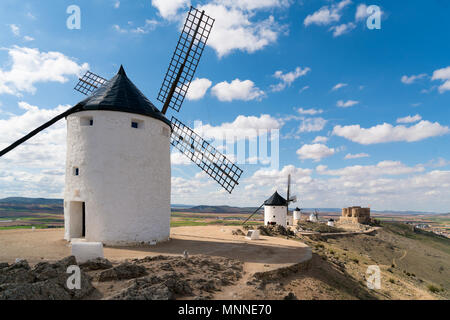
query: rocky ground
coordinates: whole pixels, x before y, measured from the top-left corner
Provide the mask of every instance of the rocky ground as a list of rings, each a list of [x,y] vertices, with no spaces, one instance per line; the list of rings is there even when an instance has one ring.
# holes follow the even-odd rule
[[[0,264],[0,300],[24,300],[59,299],[63,300],[78,299],[146,300],[191,299],[210,299],[213,293],[239,280],[242,276],[243,267],[241,262],[225,258],[204,256],[183,257],[175,256],[157,256],[131,260],[115,264],[105,259],[96,259],[80,265],[81,273],[81,289],[68,289],[67,284],[67,278],[71,275],[65,272],[70,265],[77,265],[75,258],[71,256],[54,263],[42,262],[32,267],[24,260],[11,264],[4,263]]]

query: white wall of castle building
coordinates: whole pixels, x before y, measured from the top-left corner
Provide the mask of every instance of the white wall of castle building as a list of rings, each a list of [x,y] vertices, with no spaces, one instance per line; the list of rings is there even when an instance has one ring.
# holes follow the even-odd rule
[[[81,213],[82,203],[85,202],[85,237],[87,241],[100,242],[111,245],[136,244],[143,242],[164,241],[169,238],[170,228],[170,204],[171,182],[170,151],[170,127],[161,121],[147,116],[113,111],[84,111],[75,113],[67,117],[67,147],[64,213],[65,219],[65,239],[70,240],[81,236]],[[131,122],[138,122],[138,128],[132,128]],[[79,175],[74,175],[77,167]]]
[[[264,206],[264,223],[266,226],[270,222],[274,222],[278,225],[282,225],[282,226],[286,227],[287,210],[287,206]]]

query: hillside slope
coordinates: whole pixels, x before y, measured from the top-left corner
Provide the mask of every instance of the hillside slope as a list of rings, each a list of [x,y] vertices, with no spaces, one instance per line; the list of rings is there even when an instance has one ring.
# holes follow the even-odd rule
[[[311,300],[324,299],[339,300],[346,299],[401,300],[450,299],[450,239],[440,237],[433,234],[414,230],[409,226],[398,223],[385,223],[376,235],[361,235],[349,237],[325,238],[320,238],[301,237],[301,240],[313,248],[313,258],[307,270],[296,273],[284,274],[275,280],[250,282],[243,292],[237,296],[241,299],[276,299],[293,298]],[[378,265],[381,271],[381,290],[368,290],[366,283],[366,272],[369,265]]]

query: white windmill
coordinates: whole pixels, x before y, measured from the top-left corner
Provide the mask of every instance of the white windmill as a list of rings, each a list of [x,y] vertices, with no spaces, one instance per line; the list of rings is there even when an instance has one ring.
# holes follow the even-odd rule
[[[88,241],[94,241],[112,245],[123,244],[152,243],[168,240],[170,232],[170,197],[171,187],[170,144],[178,149],[230,193],[238,183],[242,171],[191,129],[174,117],[169,121],[165,116],[169,107],[179,112],[215,21],[203,12],[191,7],[157,98],[163,105],[161,111],[153,105],[131,81],[122,66],[116,76],[109,80],[87,71],[74,89],[89,96],[69,110],[59,115],[0,152],[0,157],[63,118],[67,118],[67,145],[66,178],[64,198],[65,239],[84,238]]]
[[[293,220],[289,219],[288,212],[289,202],[296,202],[297,200],[296,196],[290,196],[290,187],[291,177],[289,173],[288,177],[287,192],[287,197],[286,199],[279,195],[277,191],[269,198],[256,210],[245,220],[243,224],[244,224],[255,214],[264,206],[264,225],[281,225],[285,227],[293,225]],[[289,217],[292,218],[292,216]]]

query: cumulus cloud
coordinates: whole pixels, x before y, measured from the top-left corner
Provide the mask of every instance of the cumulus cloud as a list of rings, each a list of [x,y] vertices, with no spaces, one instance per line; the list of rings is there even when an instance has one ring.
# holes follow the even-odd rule
[[[399,161],[382,161],[375,165],[370,165],[364,166],[358,165],[346,167],[341,169],[331,170],[328,169],[327,166],[322,165],[317,167],[316,170],[319,174],[323,175],[340,176],[353,176],[362,177],[392,175],[400,175],[419,172],[423,172],[425,170],[422,165],[418,165],[414,167],[409,167],[405,165]]]
[[[325,143],[329,140],[328,137],[321,136],[317,136],[313,141],[313,143]]]
[[[189,159],[185,156],[185,155],[178,151],[173,151],[171,154],[171,164],[174,165],[191,165],[194,163]]]
[[[250,176],[241,180],[237,190],[230,195],[218,192],[219,188],[216,183],[206,186],[197,186],[210,180],[199,180],[192,178],[182,178],[174,184],[183,191],[173,190],[173,198],[176,203],[208,204],[227,203],[238,204],[244,206],[254,206],[264,201],[276,190],[285,197],[286,192],[287,174],[292,174],[291,194],[298,196],[303,207],[344,207],[352,205],[370,206],[377,210],[417,210],[446,212],[450,204],[450,171],[436,170],[426,172],[420,169],[421,165],[407,166],[397,161],[384,161],[375,164],[358,168],[345,167],[331,170],[324,166],[319,166],[315,169],[317,174],[314,178],[312,170],[289,165],[277,170],[271,169],[262,169],[258,170]]]
[[[416,81],[423,78],[427,77],[427,74],[420,74],[418,75],[414,75],[408,76],[406,75],[402,76],[401,81],[402,83],[407,84],[412,84]]]
[[[276,78],[281,80],[281,82],[276,85],[272,85],[271,87],[272,91],[277,92],[284,90],[287,87],[291,86],[291,85],[294,81],[300,77],[305,76],[309,71],[310,73],[311,69],[307,67],[303,69],[301,67],[297,67],[295,70],[287,73],[283,73],[282,71],[276,71],[273,76]]]
[[[17,95],[26,92],[34,94],[36,91],[35,84],[39,83],[52,82],[64,83],[68,81],[68,76],[78,76],[87,70],[89,66],[87,63],[79,64],[70,58],[59,52],[41,52],[37,49],[15,46],[7,50],[12,63],[10,70],[0,69],[0,94],[6,94]]]
[[[208,124],[194,127],[196,132],[206,139],[216,139],[220,140],[226,137],[233,137],[237,139],[254,138],[262,134],[267,134],[267,130],[277,129],[281,129],[283,122],[266,114],[264,114],[258,117],[254,116],[246,116],[240,115],[232,122],[225,122],[218,126],[213,126]]]
[[[349,0],[344,0],[336,4],[333,4],[329,6],[324,6],[314,13],[307,16],[304,21],[304,25],[307,26],[314,24],[319,25],[328,25],[335,22],[339,21],[341,17],[341,11],[352,2]]]
[[[298,130],[298,133],[307,132],[315,132],[323,130],[327,122],[328,121],[320,117],[316,117],[318,118],[306,118],[302,120]]]
[[[360,103],[358,102],[360,101],[349,100],[347,101],[339,100],[336,105],[339,107],[344,108],[352,107],[353,106]]]
[[[190,0],[152,0],[152,5],[156,8],[158,9],[160,16],[166,19],[172,19],[176,17],[176,16],[179,12],[179,10],[188,8],[191,4]]]
[[[229,83],[225,81],[216,84],[212,89],[212,94],[216,97],[221,101],[230,102],[234,100],[244,100],[242,101],[258,100],[262,99],[265,95],[264,91],[255,86],[254,82],[250,80],[246,80],[242,81],[240,79],[236,79]]]
[[[334,148],[330,148],[323,144],[315,143],[317,144],[306,144],[304,145],[299,149],[296,152],[300,159],[304,160],[307,159],[311,159],[315,161],[319,161],[323,158],[331,156],[336,152]]]
[[[260,16],[267,11],[280,8],[285,8],[291,5],[291,0],[212,0],[205,4],[198,6],[198,10],[204,10],[211,17],[216,18],[213,32],[211,32],[208,43],[217,53],[220,58],[237,50],[252,53],[262,49],[271,44],[276,42],[280,34],[284,33],[288,26],[278,24],[273,15]],[[190,4],[190,0],[152,0],[152,5],[157,8],[161,17],[170,21],[176,21],[181,24],[185,17],[185,12]]]
[[[280,26],[272,15],[264,19],[256,20],[254,10],[269,8],[266,6],[262,7],[253,1],[252,11],[248,11],[241,6],[232,5],[230,1],[228,5],[219,1],[215,1],[198,8],[204,10],[212,17],[220,17],[220,19],[216,19],[213,32],[212,32],[208,41],[208,45],[215,49],[220,58],[236,50],[252,53],[262,49],[271,44],[276,42],[280,34],[285,30],[286,26]]]
[[[448,134],[450,130],[447,126],[442,126],[437,122],[433,123],[423,120],[418,123],[409,127],[403,125],[393,126],[391,124],[385,123],[368,128],[361,128],[360,125],[341,126],[339,125],[334,127],[333,134],[364,145],[391,142],[397,142],[401,141],[412,142],[423,140],[432,137]]]
[[[432,80],[439,80],[443,81],[443,83],[440,87],[439,85],[439,91],[440,93],[444,93],[446,91],[450,91],[450,66],[445,68],[444,68],[434,71],[432,78]]]
[[[348,160],[349,159],[355,159],[369,157],[369,154],[365,153],[352,154],[350,153],[346,155],[344,159]]]
[[[277,187],[284,192],[287,185],[287,181],[289,173],[291,176],[291,180],[293,184],[300,183],[308,183],[312,181],[311,175],[313,170],[309,169],[297,168],[292,165],[287,165],[280,170],[274,169],[260,169],[255,172],[246,182],[251,184],[254,186],[272,186]]]
[[[338,37],[351,31],[356,28],[356,25],[354,23],[350,22],[349,23],[337,25],[330,28],[330,31],[333,31],[333,35],[334,37]]]
[[[203,98],[209,88],[211,87],[212,83],[209,79],[205,78],[196,78],[190,85],[186,98],[189,100],[198,100],[202,98]]]
[[[11,196],[30,196],[37,197],[42,196],[61,197],[64,183],[66,140],[66,121],[60,121],[37,135],[1,158],[0,165],[0,197]],[[0,120],[0,149],[4,148],[52,118],[68,109],[69,106],[58,106],[53,109],[42,109],[24,102],[19,102],[19,108],[25,112],[19,115],[10,115],[5,119]]]
[[[414,115],[416,116],[409,116],[411,115],[402,118],[398,118],[397,121],[397,123],[401,123],[405,124],[410,123],[414,123],[419,121],[423,119],[422,118],[419,114]]]

